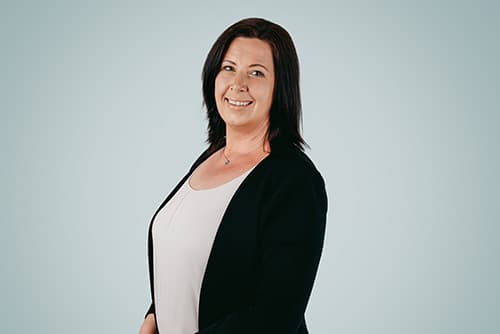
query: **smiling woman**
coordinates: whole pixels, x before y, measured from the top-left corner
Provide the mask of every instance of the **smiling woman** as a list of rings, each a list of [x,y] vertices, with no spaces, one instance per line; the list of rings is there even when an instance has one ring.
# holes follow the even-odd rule
[[[277,333],[303,334],[308,332],[304,314],[315,278],[322,249],[326,222],[327,198],[323,178],[303,150],[304,141],[300,133],[301,114],[298,59],[291,37],[282,27],[266,20],[253,18],[237,22],[224,31],[211,48],[203,69],[203,92],[208,120],[208,147],[198,158],[154,214],[150,224],[148,246],[151,295],[151,303],[140,333],[182,334]]]
[[[268,127],[269,113],[272,102],[274,86],[274,67],[271,47],[264,41],[254,38],[246,38],[238,37],[232,42],[223,59],[221,69],[215,80],[215,95],[217,108],[226,125],[226,129],[242,133],[248,133],[257,129],[264,134]]]

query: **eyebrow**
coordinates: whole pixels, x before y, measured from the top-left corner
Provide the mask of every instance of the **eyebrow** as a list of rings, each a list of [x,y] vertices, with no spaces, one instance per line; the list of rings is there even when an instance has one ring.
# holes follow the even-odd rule
[[[249,67],[252,67],[259,66],[263,68],[267,71],[270,72],[268,68],[265,66],[261,64],[257,63],[254,64],[249,65]],[[238,65],[235,62],[227,59],[223,59],[223,62],[228,62],[234,65]]]

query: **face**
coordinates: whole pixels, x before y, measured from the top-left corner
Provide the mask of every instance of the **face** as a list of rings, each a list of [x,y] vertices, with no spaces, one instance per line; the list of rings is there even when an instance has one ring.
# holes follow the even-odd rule
[[[225,122],[227,128],[231,127],[240,131],[251,132],[263,128],[267,129],[269,122],[269,115],[272,102],[275,78],[274,73],[274,65],[271,47],[267,42],[254,38],[246,38],[238,37],[233,40],[223,58],[220,70],[215,80],[215,100],[220,115]]]

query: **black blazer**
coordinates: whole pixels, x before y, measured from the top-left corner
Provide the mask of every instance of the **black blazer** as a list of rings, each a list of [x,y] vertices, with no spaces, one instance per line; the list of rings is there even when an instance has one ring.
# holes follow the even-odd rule
[[[259,163],[247,176],[234,194],[224,214],[216,234],[202,282],[199,305],[199,334],[280,334],[301,334],[308,333],[304,315],[317,270],[323,245],[326,221],[327,199],[323,178],[305,153],[294,147],[273,147],[270,154]],[[148,250],[151,296],[153,301],[147,313],[154,313],[154,293],[152,227],[155,217],[191,174],[210,154],[207,149],[198,158],[187,173],[163,202],[154,214],[149,227]]]

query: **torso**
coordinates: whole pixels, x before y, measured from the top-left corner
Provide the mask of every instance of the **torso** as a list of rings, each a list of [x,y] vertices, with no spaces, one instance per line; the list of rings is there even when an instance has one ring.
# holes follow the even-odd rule
[[[230,164],[224,165],[224,157],[222,153],[222,149],[219,149],[196,168],[193,172],[190,178],[189,183],[193,189],[200,190],[214,188],[226,183],[241,175],[256,165],[262,160],[269,155],[269,152],[260,151],[254,154],[247,156],[241,156],[231,160]]]

